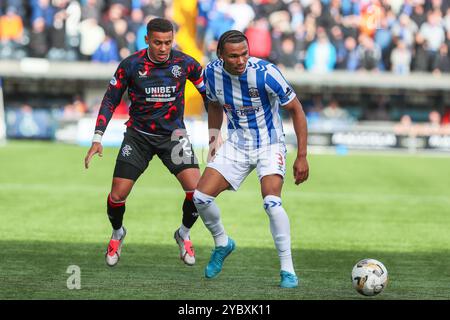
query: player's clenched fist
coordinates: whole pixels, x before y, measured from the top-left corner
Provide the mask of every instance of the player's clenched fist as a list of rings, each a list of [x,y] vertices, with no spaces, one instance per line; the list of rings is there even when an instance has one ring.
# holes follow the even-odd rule
[[[307,180],[309,175],[309,166],[306,157],[297,157],[294,163],[293,170],[294,170],[293,175],[294,173],[295,184],[297,185]]]

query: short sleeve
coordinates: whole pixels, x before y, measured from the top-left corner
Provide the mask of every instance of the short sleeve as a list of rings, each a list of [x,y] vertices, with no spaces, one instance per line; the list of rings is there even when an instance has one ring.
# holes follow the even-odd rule
[[[270,92],[278,97],[283,107],[293,100],[296,96],[295,92],[291,86],[286,80],[277,67],[271,64],[268,68],[266,75],[266,85]]]
[[[208,66],[204,69],[204,73],[203,78],[205,82],[207,99],[211,101],[218,101],[218,99],[215,94],[215,86],[214,69]]]

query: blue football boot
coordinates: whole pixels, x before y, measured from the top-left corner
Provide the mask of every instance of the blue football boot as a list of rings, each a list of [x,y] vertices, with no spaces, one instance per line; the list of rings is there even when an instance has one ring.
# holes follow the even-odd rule
[[[298,277],[295,275],[286,271],[281,270],[280,274],[281,278],[280,287],[285,288],[294,288],[298,286]]]
[[[216,247],[212,252],[210,260],[208,264],[205,269],[205,278],[213,278],[217,276],[221,272],[225,258],[233,251],[234,251],[236,246],[234,241],[230,238],[228,238],[228,242],[226,246],[220,246]]]

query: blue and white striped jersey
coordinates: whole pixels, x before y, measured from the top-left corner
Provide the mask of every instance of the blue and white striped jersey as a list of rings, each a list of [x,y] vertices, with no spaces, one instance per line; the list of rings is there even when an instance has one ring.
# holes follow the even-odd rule
[[[284,134],[278,106],[284,106],[293,100],[296,96],[295,92],[275,65],[259,58],[249,57],[246,70],[241,76],[232,75],[224,69],[222,60],[216,60],[209,63],[204,70],[204,79],[206,86],[206,93],[209,100],[219,102],[223,107],[228,119],[228,138],[240,148],[253,149],[284,141]]]

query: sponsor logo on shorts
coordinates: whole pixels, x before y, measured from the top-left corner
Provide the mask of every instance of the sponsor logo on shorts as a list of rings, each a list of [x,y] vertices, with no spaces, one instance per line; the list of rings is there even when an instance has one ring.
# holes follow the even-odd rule
[[[127,145],[126,145],[122,148],[122,152],[121,150],[123,156],[126,157],[130,156],[132,149],[131,146]]]

